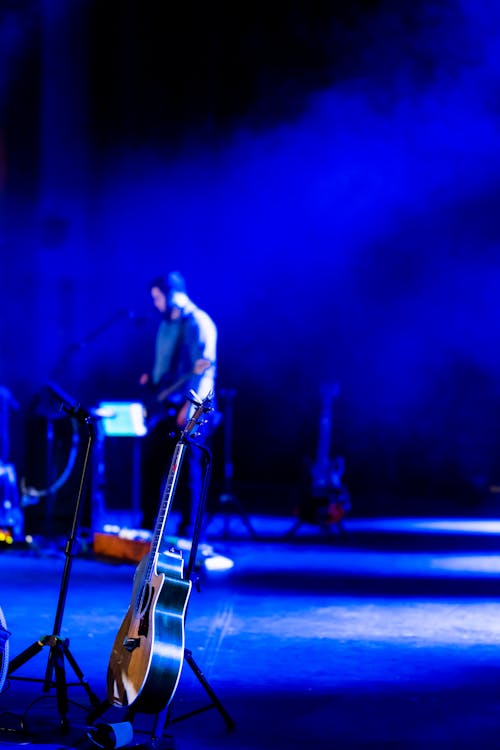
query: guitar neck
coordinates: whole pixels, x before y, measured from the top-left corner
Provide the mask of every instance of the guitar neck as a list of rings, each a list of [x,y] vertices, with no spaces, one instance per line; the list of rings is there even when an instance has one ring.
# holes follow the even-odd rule
[[[324,467],[328,465],[330,457],[332,429],[332,414],[333,402],[338,394],[339,390],[338,384],[334,383],[323,386],[321,396],[321,409],[318,442],[316,456],[316,467]]]
[[[316,462],[319,466],[327,464],[329,460],[331,441],[331,436],[332,432],[330,415],[325,412],[322,416],[320,422],[320,428],[317,452],[316,457]]]
[[[190,418],[179,439],[174,450],[158,513],[150,550],[144,572],[143,579],[144,583],[150,583],[157,572],[158,557],[163,540],[166,521],[173,499],[185,452],[188,447],[188,441],[190,437],[202,422],[203,415],[210,411],[212,398],[209,394],[202,402],[197,402],[188,397],[196,406],[195,412]]]
[[[182,463],[187,446],[186,441],[180,440],[177,444],[175,448],[161,501],[149,554],[149,559],[145,575],[145,580],[150,581],[155,573],[157,565],[157,559],[164,536],[166,520],[172,503]]]

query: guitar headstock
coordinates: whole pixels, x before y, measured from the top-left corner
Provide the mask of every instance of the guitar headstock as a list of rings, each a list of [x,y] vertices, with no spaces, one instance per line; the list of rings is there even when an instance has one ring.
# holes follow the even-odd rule
[[[204,399],[201,401],[195,392],[191,390],[186,398],[196,407],[194,412],[188,421],[182,433],[182,438],[187,438],[194,434],[198,428],[206,422],[204,417],[213,410],[213,394],[211,393]]]

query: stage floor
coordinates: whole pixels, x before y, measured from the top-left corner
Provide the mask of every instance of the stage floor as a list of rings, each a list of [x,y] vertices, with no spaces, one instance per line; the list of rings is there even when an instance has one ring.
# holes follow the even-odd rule
[[[215,551],[234,564],[224,571],[202,570],[199,591],[193,589],[186,619],[186,645],[236,727],[229,732],[223,714],[216,707],[189,715],[210,705],[209,693],[186,661],[172,704],[171,720],[160,746],[187,750],[337,748],[497,748],[500,744],[500,521],[475,519],[348,519],[344,536],[324,534],[314,527],[303,526],[289,539],[290,519],[250,517],[257,538],[252,538],[239,518],[213,520],[209,541]],[[69,639],[69,649],[98,700],[105,699],[106,672],[111,647],[131,597],[134,562],[96,557],[90,544],[73,559],[60,636]],[[62,733],[55,689],[42,689],[50,649],[46,645],[13,674],[28,680],[7,679],[0,700],[0,747],[96,747],[87,740],[86,727],[100,722],[116,724],[124,720],[124,711],[114,708],[90,722],[89,693],[79,684],[69,686],[69,732]],[[60,543],[40,539],[38,546],[0,549],[0,602],[11,636],[8,642],[11,659],[53,631],[66,557]],[[132,746],[148,742],[154,718],[142,713],[135,718]],[[66,662],[66,682],[75,682],[74,670]]]

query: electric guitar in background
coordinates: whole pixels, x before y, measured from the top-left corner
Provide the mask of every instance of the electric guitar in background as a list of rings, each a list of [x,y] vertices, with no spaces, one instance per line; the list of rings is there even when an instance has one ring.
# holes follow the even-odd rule
[[[186,610],[192,586],[191,581],[184,578],[184,561],[181,552],[169,544],[164,537],[166,520],[172,503],[184,455],[188,445],[188,439],[204,421],[204,416],[212,409],[209,397],[196,405],[196,410],[183,431],[175,448],[160,505],[150,550],[137,567],[134,577],[131,601],[114,643],[110,657],[107,676],[108,700],[110,704],[130,708],[136,711],[155,714],[161,711],[170,703],[178,684],[184,657],[185,631],[184,626]]]
[[[332,419],[333,403],[339,393],[339,387],[337,383],[324,385],[321,391],[321,407],[317,451],[315,460],[309,470],[306,495],[299,513],[303,521],[314,523],[324,526],[339,524],[351,506],[349,494],[343,483],[344,459],[340,456],[331,457]]]

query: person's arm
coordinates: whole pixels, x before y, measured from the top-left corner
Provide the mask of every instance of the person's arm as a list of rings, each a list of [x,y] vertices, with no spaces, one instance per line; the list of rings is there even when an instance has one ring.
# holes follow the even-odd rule
[[[213,391],[215,382],[216,360],[217,330],[215,325],[208,315],[197,309],[194,320],[195,324],[192,329],[190,346],[193,365],[193,371],[185,391],[193,390],[202,401]],[[177,425],[182,426],[190,415],[191,402],[186,401],[177,415]]]
[[[204,373],[214,367],[215,363],[207,359],[200,358],[195,361],[193,369],[193,373],[190,379],[190,388],[187,390],[193,390],[202,398],[207,397],[199,394],[203,390],[200,386]],[[176,424],[181,427],[184,426],[187,420],[190,408],[192,404],[189,400],[185,400],[181,408],[178,412],[176,418]],[[211,388],[208,388],[206,395],[210,392]],[[197,387],[194,387],[195,383]]]

